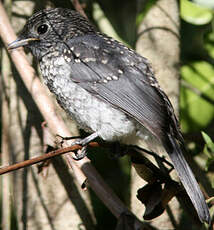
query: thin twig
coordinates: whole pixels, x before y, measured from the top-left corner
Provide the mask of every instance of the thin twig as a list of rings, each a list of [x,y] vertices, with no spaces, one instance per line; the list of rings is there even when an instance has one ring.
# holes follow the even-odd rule
[[[74,145],[72,146],[63,148],[56,150],[54,150],[46,154],[23,161],[12,165],[6,166],[1,167],[0,170],[0,175],[23,168],[27,167],[32,165],[52,158],[66,153],[81,149],[83,147],[79,145]],[[89,146],[95,147],[99,146],[97,142],[92,142],[88,144],[90,145]]]
[[[169,161],[164,158],[166,157],[162,157],[158,155],[154,152],[148,150],[144,148],[140,147],[136,145],[133,145],[132,147],[139,150],[144,152],[154,157],[155,158],[157,158],[161,161],[165,163],[173,169],[174,169],[174,168],[173,164],[169,162]]]

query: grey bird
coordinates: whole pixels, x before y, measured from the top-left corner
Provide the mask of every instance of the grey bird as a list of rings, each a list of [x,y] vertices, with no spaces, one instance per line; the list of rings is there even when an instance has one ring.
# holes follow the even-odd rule
[[[77,12],[67,9],[58,8],[54,9],[43,10],[36,13],[28,20],[17,40],[9,45],[9,50],[23,46],[27,47],[38,60],[43,78],[50,91],[55,94],[57,101],[61,106],[77,123],[79,127],[92,134],[81,142],[82,145],[86,145],[90,141],[98,137],[108,142],[119,141],[127,144],[131,138],[141,138],[149,142],[153,141],[151,145],[158,145],[163,147],[171,159],[175,169],[195,208],[201,221],[210,223],[210,216],[208,208],[203,195],[195,178],[182,153],[183,149],[183,140],[173,108],[167,96],[161,89],[155,77],[151,67],[147,59],[141,56],[131,49],[104,34],[97,32],[90,22]]]

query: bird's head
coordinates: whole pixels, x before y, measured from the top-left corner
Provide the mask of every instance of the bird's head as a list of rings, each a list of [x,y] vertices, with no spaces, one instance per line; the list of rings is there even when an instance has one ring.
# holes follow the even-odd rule
[[[65,44],[67,40],[71,39],[77,36],[85,35],[85,34],[94,32],[94,27],[82,16],[78,12],[68,9],[58,8],[53,9],[43,10],[36,13],[28,19],[26,24],[17,39],[13,42],[8,45],[8,49],[14,49],[20,47],[25,47],[29,48],[35,57],[39,59],[44,55],[50,51],[51,47],[60,46],[61,43]]]

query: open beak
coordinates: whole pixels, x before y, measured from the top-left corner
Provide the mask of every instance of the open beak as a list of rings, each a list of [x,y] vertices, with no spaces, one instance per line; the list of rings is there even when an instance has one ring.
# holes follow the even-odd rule
[[[33,41],[37,41],[40,39],[36,38],[31,38],[23,39],[17,38],[17,39],[8,45],[8,48],[9,50],[19,48],[17,47],[21,47],[29,44],[29,42]]]

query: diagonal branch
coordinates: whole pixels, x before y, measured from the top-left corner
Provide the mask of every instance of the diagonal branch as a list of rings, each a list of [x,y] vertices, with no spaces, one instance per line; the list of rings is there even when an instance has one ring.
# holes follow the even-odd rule
[[[55,150],[52,151],[46,154],[23,161],[12,165],[0,167],[0,175],[13,171],[36,164],[43,161],[47,160],[60,155],[71,152],[77,150],[81,149],[83,147],[79,145],[74,145],[72,146],[63,148]],[[94,147],[98,146],[98,143],[96,142],[93,142],[89,143],[89,146],[93,146]]]

